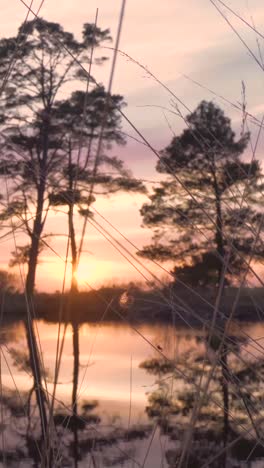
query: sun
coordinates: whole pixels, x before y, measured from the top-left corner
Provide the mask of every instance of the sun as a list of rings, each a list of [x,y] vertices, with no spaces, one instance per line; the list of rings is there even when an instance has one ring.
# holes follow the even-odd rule
[[[79,287],[86,287],[89,285],[86,283],[92,283],[93,285],[98,282],[103,281],[103,275],[105,272],[105,268],[104,268],[99,261],[89,259],[89,261],[85,262],[81,262],[75,274],[75,277],[78,283]]]
[[[89,281],[93,276],[93,272],[91,269],[91,265],[86,264],[84,265],[80,265],[77,270],[74,274],[74,276],[77,281],[79,286],[85,286],[85,282]]]

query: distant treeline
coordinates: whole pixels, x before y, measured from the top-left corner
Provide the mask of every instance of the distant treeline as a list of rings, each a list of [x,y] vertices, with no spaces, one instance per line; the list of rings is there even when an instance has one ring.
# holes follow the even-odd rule
[[[187,288],[168,285],[162,289],[155,288],[147,290],[139,287],[128,286],[120,286],[102,287],[97,290],[86,292],[79,292],[74,298],[68,293],[63,296],[58,293],[51,294],[41,293],[35,295],[35,302],[36,318],[42,319],[52,322],[64,321],[62,322],[70,322],[74,319],[80,323],[87,322],[113,321],[144,322],[152,321],[172,323],[184,326],[188,325],[201,327],[211,319],[217,292],[215,288],[196,288],[191,291]],[[234,319],[251,322],[263,320],[263,312],[262,308],[264,296],[264,288],[244,288],[240,293],[239,299],[234,314]],[[22,293],[5,293],[4,301],[5,307],[4,321],[14,321],[25,317],[26,311],[26,300]],[[224,322],[231,312],[235,300],[239,290],[234,287],[226,287],[220,305],[218,316],[219,321]]]

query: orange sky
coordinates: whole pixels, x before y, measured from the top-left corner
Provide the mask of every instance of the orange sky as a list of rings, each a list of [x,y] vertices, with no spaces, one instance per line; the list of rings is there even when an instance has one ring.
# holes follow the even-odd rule
[[[245,81],[248,110],[260,118],[264,105],[258,96],[263,96],[262,72],[209,0],[189,0],[176,2],[171,0],[127,0],[120,48],[135,59],[147,67],[191,109],[195,108],[201,99],[212,99],[212,95],[182,76],[187,75],[234,103],[241,101],[241,80]],[[179,132],[183,127],[182,121],[170,112],[175,110],[176,99],[137,65],[119,55],[115,76],[113,91],[124,95],[127,105],[125,113],[158,151],[170,142],[174,132]],[[89,227],[87,232],[84,255],[80,269],[80,276],[84,288],[86,279],[93,285],[112,280],[120,281],[139,280],[141,276],[93,228]],[[109,27],[114,38],[116,31],[121,0],[55,0],[45,0],[41,12],[46,19],[59,22],[68,30],[79,36],[84,22],[93,22],[96,8],[100,8],[98,26]],[[111,198],[97,201],[95,207],[133,242],[140,247],[148,242],[151,232],[141,227],[141,220],[138,211],[143,202],[147,200],[147,196],[119,195]],[[136,176],[152,180],[158,176],[155,172],[156,157],[146,147],[129,139],[125,147],[113,149],[112,153],[122,157]],[[61,289],[63,262],[48,249],[43,254],[38,270],[37,287],[41,290]],[[25,16],[25,7],[20,0],[0,0],[1,12],[1,37],[14,35]],[[264,7],[262,0],[232,0],[227,3],[249,21],[253,18],[257,28],[263,32]],[[66,221],[62,214],[51,214],[47,224],[46,232],[54,231],[61,236],[51,240],[52,247],[61,257],[65,256],[66,238],[60,235],[67,232]],[[256,35],[238,20],[229,15],[230,20],[257,55],[258,51]],[[14,238],[0,243],[1,266],[6,267],[14,246]],[[232,119],[235,128],[239,130],[241,119],[240,113],[219,98],[215,98]],[[97,80],[107,83],[109,65],[97,70]],[[136,133],[124,122],[123,129],[134,137]],[[34,0],[33,9],[37,9],[39,1]],[[18,238],[17,242],[21,244],[23,239]],[[187,110],[180,107],[185,115]]]

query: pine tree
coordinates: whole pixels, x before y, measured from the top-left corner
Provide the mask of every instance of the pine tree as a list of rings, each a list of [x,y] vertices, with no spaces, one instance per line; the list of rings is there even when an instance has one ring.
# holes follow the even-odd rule
[[[106,153],[111,149],[113,143],[120,144],[126,144],[121,131],[121,115],[119,111],[124,104],[123,98],[119,95],[108,96],[102,85],[87,93],[78,91],[73,93],[70,99],[60,103],[57,109],[57,139],[62,133],[64,157],[60,172],[61,176],[60,185],[57,184],[49,198],[52,206],[67,206],[69,234],[72,262],[72,274],[71,291],[78,291],[78,284],[76,275],[82,249],[82,243],[88,219],[92,216],[91,207],[97,196],[103,195],[107,196],[118,191],[124,191],[145,192],[144,185],[131,174],[124,166],[123,161],[114,156],[110,156]],[[76,239],[76,220],[80,225],[80,216],[83,220],[82,239],[78,247]]]
[[[40,19],[35,19],[22,25],[19,30],[17,37],[0,40],[0,72],[3,85],[0,104],[5,110],[1,115],[1,158],[0,171],[3,176],[10,176],[9,190],[6,207],[1,214],[1,219],[5,220],[11,217],[19,221],[12,227],[23,226],[30,241],[24,250],[27,254],[28,268],[25,285],[28,315],[25,324],[32,371],[41,421],[43,440],[47,441],[48,424],[45,403],[45,396],[42,386],[42,375],[35,334],[32,322],[32,297],[34,290],[37,264],[40,251],[43,246],[43,233],[50,205],[49,198],[51,187],[53,188],[63,154],[62,143],[56,136],[56,123],[54,116],[58,100],[62,93],[68,93],[69,83],[73,86],[80,85],[84,78],[77,62],[89,63],[92,49],[100,45],[102,41],[110,39],[109,30],[103,30],[90,24],[84,24],[82,41],[77,41],[71,33],[65,31],[59,24]],[[45,467],[51,463],[49,450],[45,450]],[[103,57],[96,62],[103,63]]]
[[[236,140],[230,121],[219,107],[212,102],[202,101],[194,112],[186,117],[187,127],[180,136],[175,136],[169,145],[162,151],[157,167],[158,171],[167,175],[167,179],[156,188],[150,198],[150,203],[144,204],[141,210],[144,224],[154,229],[153,243],[143,248],[140,254],[145,257],[162,261],[173,260],[175,264],[174,273],[177,278],[192,286],[218,285],[222,273],[225,256],[230,250],[229,260],[226,275],[226,282],[235,282],[247,267],[247,260],[251,255],[255,260],[262,259],[264,252],[261,236],[257,236],[258,227],[261,220],[259,205],[259,196],[261,171],[258,161],[254,160],[250,163],[244,162],[241,157],[249,142],[249,135],[245,134]]]

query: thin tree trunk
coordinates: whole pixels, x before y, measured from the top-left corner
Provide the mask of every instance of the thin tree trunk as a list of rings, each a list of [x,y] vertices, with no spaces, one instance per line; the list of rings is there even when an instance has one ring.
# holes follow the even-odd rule
[[[77,249],[75,232],[74,225],[74,216],[75,194],[75,188],[76,184],[75,183],[76,175],[73,170],[72,161],[72,155],[71,140],[69,143],[69,150],[68,154],[69,158],[68,161],[68,183],[69,197],[68,204],[69,202],[68,209],[68,223],[69,233],[71,252],[72,264],[71,287],[71,292],[73,296],[78,292],[78,283],[76,275],[77,273],[78,264]]]
[[[220,284],[221,277],[223,269],[224,250],[223,227],[222,213],[221,198],[220,190],[218,184],[216,173],[216,170],[214,162],[213,164],[212,174],[213,176],[213,184],[215,195],[216,218],[216,227],[215,238],[217,249],[217,251],[222,262],[220,264],[218,270],[218,284]]]
[[[216,174],[215,165],[213,161],[213,175],[215,196],[216,216],[216,231],[215,238],[217,247],[217,251],[221,260],[218,270],[218,286],[220,285],[221,277],[223,273],[224,269],[224,259],[225,251],[224,247],[223,226],[221,196]],[[227,357],[228,349],[226,344],[224,340],[221,355],[222,384],[223,408],[223,443],[225,448],[228,442],[229,428],[229,387],[228,380],[229,376],[228,367],[228,361]],[[227,466],[226,465],[227,459],[227,453],[225,450],[223,457],[223,467]]]
[[[79,452],[78,423],[78,406],[77,397],[79,374],[79,324],[78,319],[74,313],[74,307],[76,307],[76,296],[78,293],[78,282],[77,277],[78,259],[76,238],[74,224],[75,186],[75,175],[72,169],[72,155],[71,142],[69,142],[68,178],[68,189],[70,198],[68,208],[68,221],[69,235],[71,254],[72,269],[69,302],[69,314],[72,327],[73,345],[73,378],[72,401],[72,413],[74,422],[73,427],[73,449],[74,467],[78,468]]]
[[[39,410],[41,423],[43,441],[45,439],[47,432],[47,418],[45,404],[45,395],[42,388],[42,381],[40,361],[37,344],[33,323],[34,313],[32,299],[33,301],[34,286],[36,271],[39,246],[39,234],[37,233],[38,229],[35,229],[35,232],[33,231],[28,270],[26,281],[27,309],[27,316],[24,322],[25,327],[31,367],[32,371],[37,402]]]
[[[78,285],[77,276],[76,278],[78,264],[77,257],[77,250],[75,233],[73,217],[73,203],[69,205],[68,217],[69,229],[70,243],[71,249],[72,265],[71,286],[71,293],[74,293],[73,294],[78,292]]]
[[[31,243],[29,255],[28,270],[25,287],[27,299],[27,317],[24,321],[25,327],[31,367],[32,371],[37,403],[39,410],[41,424],[42,440],[46,443],[48,424],[45,403],[46,397],[42,387],[42,375],[39,355],[36,337],[33,325],[34,310],[33,307],[33,299],[40,241],[43,228],[43,217],[44,201],[46,186],[46,171],[48,151],[48,128],[46,124],[43,136],[43,156],[40,162],[40,172],[39,183],[37,189],[37,200],[36,215],[31,236]],[[49,455],[45,463],[46,463],[46,467],[49,466]]]

